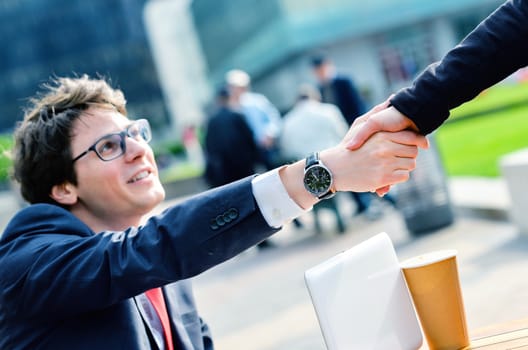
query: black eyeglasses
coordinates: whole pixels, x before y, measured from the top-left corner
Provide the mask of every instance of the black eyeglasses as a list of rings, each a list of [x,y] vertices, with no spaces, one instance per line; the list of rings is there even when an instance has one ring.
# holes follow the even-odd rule
[[[90,151],[94,151],[99,158],[103,161],[109,161],[117,158],[123,155],[126,151],[126,137],[129,137],[135,140],[148,143],[152,139],[152,135],[149,123],[146,119],[140,119],[135,121],[124,130],[118,133],[114,133],[106,135],[97,140],[96,142],[85,151],[73,159],[72,163],[89,153]]]

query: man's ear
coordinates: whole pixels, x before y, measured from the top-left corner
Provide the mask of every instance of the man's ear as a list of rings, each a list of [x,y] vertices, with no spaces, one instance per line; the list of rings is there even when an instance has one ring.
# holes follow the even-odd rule
[[[65,183],[54,185],[51,190],[50,197],[56,201],[57,203],[70,206],[76,203],[78,198],[75,186],[68,182]]]

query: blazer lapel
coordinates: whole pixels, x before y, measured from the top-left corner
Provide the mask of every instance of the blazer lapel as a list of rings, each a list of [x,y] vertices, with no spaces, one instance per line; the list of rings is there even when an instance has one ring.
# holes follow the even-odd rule
[[[184,324],[181,315],[189,308],[189,304],[186,300],[188,294],[183,290],[185,289],[181,283],[185,281],[181,281],[161,288],[162,289],[165,299],[172,328],[175,347],[175,350],[179,346],[183,349],[194,349],[194,345]]]
[[[133,298],[142,318],[148,334],[151,341],[151,346],[155,346],[157,350],[164,348],[163,338],[156,337],[154,332],[153,327],[149,313],[154,312],[155,314],[155,309],[147,304],[145,304],[150,302],[144,293],[141,294]]]

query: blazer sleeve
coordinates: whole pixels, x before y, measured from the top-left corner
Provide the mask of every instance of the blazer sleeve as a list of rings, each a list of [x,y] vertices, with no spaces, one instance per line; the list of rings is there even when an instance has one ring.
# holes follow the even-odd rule
[[[486,19],[457,46],[447,53],[441,61],[430,66],[419,76],[415,79],[413,85],[398,92],[391,100],[391,104],[399,111],[413,120],[423,134],[428,134],[440,126],[449,116],[449,111],[467,101],[471,100],[482,91],[505,78],[520,68],[528,65],[528,50],[526,50],[526,42],[528,38],[528,1],[522,0],[509,0]]]
[[[252,192],[250,177],[237,182],[202,193],[151,218],[141,227],[119,232],[103,232],[95,235],[89,228],[67,211],[56,206],[44,204],[34,205],[24,209],[8,224],[0,242],[0,294],[2,305],[13,312],[28,316],[45,315],[50,318],[69,316],[82,312],[101,309],[152,288],[194,276],[232,257],[255,244],[265,239],[277,230],[268,226],[256,204]]]

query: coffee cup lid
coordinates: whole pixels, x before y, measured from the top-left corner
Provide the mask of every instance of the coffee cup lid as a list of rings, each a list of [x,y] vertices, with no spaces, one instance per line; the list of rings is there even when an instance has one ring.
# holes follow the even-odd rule
[[[424,266],[441,261],[457,256],[457,251],[453,249],[447,249],[443,250],[434,251],[416,256],[411,258],[407,259],[400,263],[400,268],[415,268]]]

